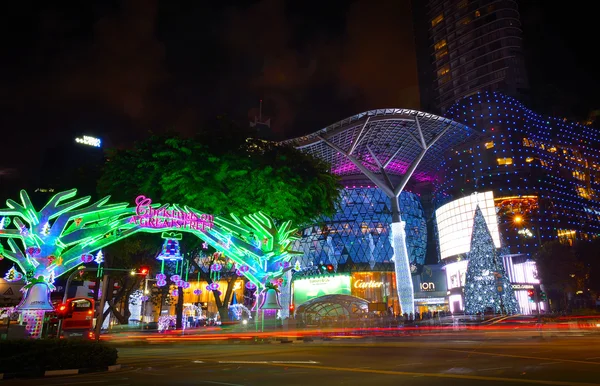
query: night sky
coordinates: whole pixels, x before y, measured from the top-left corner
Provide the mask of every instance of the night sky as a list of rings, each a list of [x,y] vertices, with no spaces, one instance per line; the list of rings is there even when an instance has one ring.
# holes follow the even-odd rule
[[[264,100],[263,114],[271,117],[276,138],[287,138],[313,131],[352,114],[373,108],[392,107],[418,108],[419,99],[410,8],[408,0],[302,1],[215,1],[216,5],[205,5],[203,1],[147,0],[87,0],[56,2],[19,1],[3,3],[1,88],[0,95],[3,155],[0,159],[1,183],[27,179],[30,172],[39,170],[44,150],[61,141],[71,140],[76,133],[102,136],[105,146],[124,146],[152,131],[173,130],[188,134],[217,115],[225,114],[243,123],[256,114],[260,98]],[[597,52],[595,12],[576,7],[564,9],[564,3],[525,1],[522,5],[525,42],[535,107],[564,116],[584,118],[591,109],[600,109],[598,66],[589,58]]]

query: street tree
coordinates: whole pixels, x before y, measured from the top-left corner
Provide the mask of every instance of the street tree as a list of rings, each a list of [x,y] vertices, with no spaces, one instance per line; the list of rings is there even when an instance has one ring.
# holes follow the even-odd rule
[[[547,292],[547,295],[553,304],[559,305],[559,308],[565,310],[569,308],[569,304],[574,295],[583,285],[583,280],[585,277],[585,267],[576,257],[574,248],[556,241],[552,241],[542,245],[542,246],[534,256],[536,263],[538,275],[540,280]]]
[[[231,213],[241,216],[262,211],[277,220],[290,221],[298,227],[322,215],[332,215],[334,211],[340,188],[337,177],[329,173],[329,166],[311,155],[299,151],[292,147],[262,141],[232,138],[230,133],[224,133],[222,139],[214,132],[212,137],[202,134],[192,139],[186,139],[175,136],[153,136],[137,145],[132,149],[112,151],[99,183],[99,191],[103,194],[110,194],[117,198],[130,201],[137,194],[152,196],[163,202],[177,202],[192,206],[205,213],[227,216]]]

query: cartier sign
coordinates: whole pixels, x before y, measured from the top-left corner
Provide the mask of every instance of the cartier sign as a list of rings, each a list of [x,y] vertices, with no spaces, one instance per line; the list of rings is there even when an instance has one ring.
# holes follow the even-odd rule
[[[370,281],[356,280],[354,284],[354,288],[361,289],[379,288],[383,286],[383,282]]]

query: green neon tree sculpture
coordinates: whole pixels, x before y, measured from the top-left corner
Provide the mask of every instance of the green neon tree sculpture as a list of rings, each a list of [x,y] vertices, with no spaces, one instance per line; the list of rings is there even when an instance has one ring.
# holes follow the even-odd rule
[[[107,204],[110,195],[87,207],[89,196],[71,200],[76,194],[76,188],[56,194],[39,212],[35,209],[28,195],[23,189],[20,194],[21,204],[7,199],[7,209],[0,209],[0,239],[7,239],[8,250],[0,244],[0,254],[12,261],[23,271],[29,284],[42,281],[52,284],[53,280],[81,264],[83,255],[91,253],[138,232],[158,233],[167,230],[185,231],[194,234],[240,265],[246,265],[250,268],[245,274],[248,279],[257,285],[262,285],[282,275],[290,266],[289,260],[296,253],[291,250],[295,231],[288,220],[279,227],[265,214],[259,213],[239,218],[232,215],[232,220],[214,217],[214,225],[205,229],[154,228],[146,227],[131,220],[136,213],[136,207],[130,207],[127,203]],[[165,209],[157,219],[167,219],[164,214],[176,210],[199,217],[204,214],[186,206],[151,204],[151,200],[145,198],[149,208]]]

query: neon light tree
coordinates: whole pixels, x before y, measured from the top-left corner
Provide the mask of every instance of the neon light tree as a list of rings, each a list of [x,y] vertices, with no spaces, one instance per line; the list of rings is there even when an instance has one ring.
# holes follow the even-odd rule
[[[232,215],[232,220],[214,217],[185,206],[152,204],[152,200],[141,195],[137,198],[135,207],[130,207],[125,203],[107,205],[109,196],[89,206],[85,206],[90,200],[89,196],[67,201],[76,195],[76,188],[56,194],[40,211],[35,209],[26,191],[20,192],[21,204],[9,199],[7,203],[8,209],[0,209],[0,218],[12,217],[12,221],[3,220],[4,225],[10,223],[13,227],[0,229],[0,239],[5,238],[10,250],[3,248],[2,255],[15,263],[24,273],[28,284],[47,283],[52,287],[53,280],[82,263],[88,255],[124,238],[139,232],[159,233],[168,230],[182,231],[194,234],[241,266],[246,264],[249,268],[243,273],[250,281],[260,286],[282,275],[286,271],[282,262],[288,262],[292,255],[291,246],[295,238],[289,221],[278,226],[265,214],[259,213],[239,218]]]

